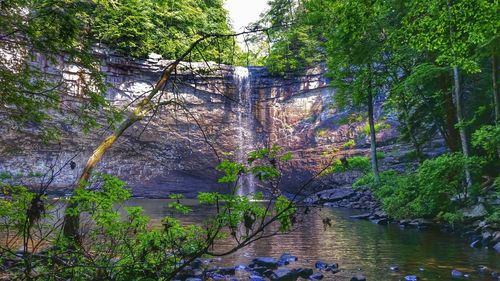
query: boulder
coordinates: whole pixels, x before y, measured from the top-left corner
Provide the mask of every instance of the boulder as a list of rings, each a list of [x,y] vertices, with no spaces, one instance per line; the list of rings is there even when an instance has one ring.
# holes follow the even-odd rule
[[[350,218],[357,219],[369,220],[367,219],[372,215],[369,213],[364,213],[362,214],[350,216]]]
[[[282,254],[278,261],[278,264],[281,265],[288,265],[289,263],[297,261],[298,259],[297,257],[287,253],[283,253],[285,254]]]
[[[355,191],[350,188],[337,188],[335,189],[331,189],[319,192],[317,195],[320,201],[325,202],[335,202],[345,200],[355,195]]]
[[[499,242],[497,243],[493,246],[493,249],[498,253],[500,253],[500,242]]]
[[[392,265],[392,267],[391,265],[389,269],[392,271],[398,271],[399,269],[400,268],[396,265]]]
[[[313,270],[309,268],[298,268],[300,269],[296,269],[296,271],[297,275],[305,279],[307,279],[309,276],[313,275]]]
[[[256,275],[251,275],[250,277],[249,275],[249,280],[252,281],[266,281],[266,279],[260,276]]]
[[[365,276],[361,274],[358,274],[354,276],[349,280],[352,281],[366,281],[366,277]]]
[[[298,279],[298,275],[296,271],[286,268],[282,268],[275,271],[271,274],[270,279],[274,281],[294,281]]]
[[[481,243],[480,240],[474,240],[470,245],[471,248],[479,248],[481,247]]]
[[[460,271],[455,269],[451,271],[451,276],[454,278],[459,278],[463,277],[463,273]]]
[[[404,280],[409,281],[417,281],[418,279],[418,277],[414,275],[408,275],[404,277]]]
[[[236,268],[234,267],[222,267],[220,268],[215,268],[207,270],[207,274],[213,274],[215,273],[223,275],[234,275],[236,270]]]
[[[387,225],[389,222],[389,220],[385,218],[376,219],[376,218],[374,219],[369,220],[373,223],[380,225]]]
[[[315,268],[321,270],[326,270],[324,269],[328,268],[329,265],[326,263],[321,261],[317,261],[315,264]]]
[[[260,257],[253,259],[253,264],[259,266],[267,268],[277,268],[278,266],[278,260],[275,259],[271,257]]]
[[[334,272],[332,273],[335,273],[339,271],[337,270],[339,267],[338,263],[329,264],[321,261],[317,261],[315,264],[315,268],[321,270],[330,271]],[[337,271],[335,272],[332,271]]]
[[[483,217],[487,214],[487,211],[484,205],[480,203],[480,204],[475,205],[463,210],[463,216],[466,218],[471,219],[475,219]]]
[[[308,279],[313,280],[319,280],[323,279],[324,275],[323,277],[323,274],[319,273],[314,274],[310,275]]]

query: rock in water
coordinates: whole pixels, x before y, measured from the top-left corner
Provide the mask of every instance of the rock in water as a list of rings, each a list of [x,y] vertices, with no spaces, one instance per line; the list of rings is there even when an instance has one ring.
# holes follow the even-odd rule
[[[297,275],[305,279],[306,279],[312,275],[313,275],[313,270],[309,268],[297,268],[296,271]]]
[[[494,245],[496,246],[493,246],[493,249],[498,253],[500,253],[500,242],[499,242]]]
[[[277,268],[278,266],[278,261],[275,259],[271,257],[258,257],[253,260],[253,263],[256,265],[268,268]]]
[[[350,281],[366,281],[366,277],[365,276],[361,274],[356,274],[358,275],[353,276]]]
[[[363,214],[350,216],[350,218],[355,219],[362,219],[366,220],[372,215],[369,213],[365,213]]]
[[[323,279],[324,276],[322,275],[324,274],[318,273],[314,274],[313,274],[309,276],[309,279],[312,280],[319,280]]]
[[[284,253],[279,259],[278,261],[279,265],[288,265],[289,263],[297,261],[298,259],[297,257],[287,253]]]
[[[298,275],[296,271],[294,270],[289,269],[285,268],[275,270],[273,274],[271,274],[270,279],[274,281],[294,281],[298,279]]]
[[[465,218],[469,218],[474,219],[484,217],[487,213],[487,211],[483,204],[478,204],[476,205],[466,209],[463,211],[463,215]]]
[[[404,280],[409,281],[417,281],[418,279],[418,277],[414,275],[409,275],[407,276],[406,277],[405,275]]]
[[[463,273],[460,271],[454,269],[454,270],[451,271],[451,276],[454,278],[459,278],[463,277]]]
[[[250,277],[249,275],[249,280],[252,281],[265,281],[267,280],[262,277],[257,275],[251,275]]]

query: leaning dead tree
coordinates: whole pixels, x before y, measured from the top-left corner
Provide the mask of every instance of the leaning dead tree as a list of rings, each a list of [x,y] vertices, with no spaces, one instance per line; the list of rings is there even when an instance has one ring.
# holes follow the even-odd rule
[[[228,34],[205,34],[193,42],[185,52],[174,61],[168,64],[164,69],[160,77],[152,90],[139,101],[134,109],[128,113],[127,117],[118,125],[114,131],[101,142],[93,152],[86,164],[74,187],[74,191],[85,188],[96,166],[100,161],[104,155],[123,134],[130,127],[143,119],[160,106],[175,105],[179,103],[174,99],[165,101],[155,102],[155,98],[159,96],[165,89],[168,83],[176,71],[180,63],[190,56],[193,51],[198,51],[197,46],[204,41],[211,38],[230,37],[234,37],[251,33],[265,31],[264,29],[245,31],[240,33]],[[79,236],[80,214],[77,212],[66,212],[63,225],[63,236],[71,241],[79,242]],[[78,208],[78,203],[72,197],[67,208],[74,209]]]

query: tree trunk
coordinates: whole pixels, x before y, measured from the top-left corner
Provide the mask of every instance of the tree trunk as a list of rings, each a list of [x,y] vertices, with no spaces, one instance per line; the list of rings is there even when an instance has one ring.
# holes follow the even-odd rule
[[[440,78],[440,88],[444,96],[444,102],[446,125],[446,136],[443,136],[449,149],[454,152],[458,151],[460,150],[459,143],[459,133],[455,126],[457,122],[456,113],[456,109],[453,100],[453,92],[450,91],[449,82],[449,78],[448,74],[441,74]]]
[[[370,77],[368,82],[367,101],[368,109],[368,113],[370,132],[370,140],[371,162],[372,170],[374,178],[376,184],[380,184],[380,179],[378,165],[378,161],[376,153],[377,152],[376,145],[376,135],[374,117],[374,110],[372,90],[372,82]],[[371,71],[371,68],[368,69]]]
[[[500,94],[498,91],[497,79],[498,75],[498,70],[497,61],[498,63],[496,52],[493,52],[492,59],[492,86],[494,102],[495,112],[495,123],[496,125],[500,125]]]
[[[76,184],[75,191],[85,187],[95,167],[109,149],[124,132],[131,126],[138,121],[142,120],[146,114],[151,111],[152,107],[151,103],[156,94],[162,90],[179,63],[185,56],[184,55],[166,67],[156,85],[146,97],[140,101],[137,106],[120,125],[116,128],[114,132],[110,135],[96,148],[87,162]],[[72,214],[66,212],[63,224],[63,236],[73,242],[79,243],[79,226],[80,222],[79,217],[79,211]],[[75,209],[78,207],[78,202],[72,198],[66,208]]]
[[[465,128],[463,123],[464,121],[461,92],[460,85],[459,75],[459,71],[458,66],[454,66],[453,68],[454,86],[454,90],[456,106],[457,119],[460,125],[459,129],[460,137],[462,148],[462,152],[465,158],[469,158],[469,151],[467,137]],[[472,180],[469,167],[466,164],[465,169],[466,188],[469,189],[472,184]],[[466,192],[467,194],[467,189]]]
[[[416,155],[419,162],[420,163],[424,162],[424,157],[421,146],[415,134],[414,128],[411,122],[410,118],[410,110],[408,107],[408,103],[405,96],[408,92],[407,86],[406,88],[405,86],[405,91],[406,92],[401,95],[402,101],[401,107],[403,111],[405,125],[407,128],[410,139],[415,149]]]

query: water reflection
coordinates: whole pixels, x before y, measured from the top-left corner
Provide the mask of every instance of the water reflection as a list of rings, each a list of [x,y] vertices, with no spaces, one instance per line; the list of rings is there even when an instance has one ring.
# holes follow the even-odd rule
[[[485,265],[493,269],[500,270],[500,256],[492,251],[481,249],[472,249],[460,238],[447,235],[436,230],[421,231],[415,230],[403,230],[394,225],[382,226],[366,221],[353,220],[348,217],[357,212],[348,210],[323,208],[318,209],[305,216],[297,230],[289,234],[276,236],[258,241],[252,245],[222,259],[221,264],[228,265],[248,264],[253,257],[260,256],[268,256],[279,257],[282,253],[287,252],[299,257],[299,261],[291,266],[313,267],[315,260],[322,260],[329,263],[336,262],[340,264],[342,271],[335,275],[325,275],[326,280],[350,280],[354,273],[362,271],[369,280],[381,281],[386,280],[400,280],[404,275],[415,274],[423,280],[453,280],[450,273],[453,268],[471,272],[471,277],[467,280],[491,280],[490,276],[482,276],[472,271],[479,265]],[[126,205],[139,205],[143,207],[146,213],[153,218],[153,222],[158,223],[163,216],[172,215],[172,211],[166,207],[167,200],[133,199]],[[199,223],[213,212],[205,207],[196,204],[192,201],[185,201],[193,208],[194,212],[181,218],[186,223]],[[322,220],[327,217],[331,218],[332,226],[325,229]],[[396,264],[401,270],[397,273],[390,273],[389,266]],[[220,250],[229,249],[231,245],[218,245]],[[425,271],[418,271],[421,267]]]

